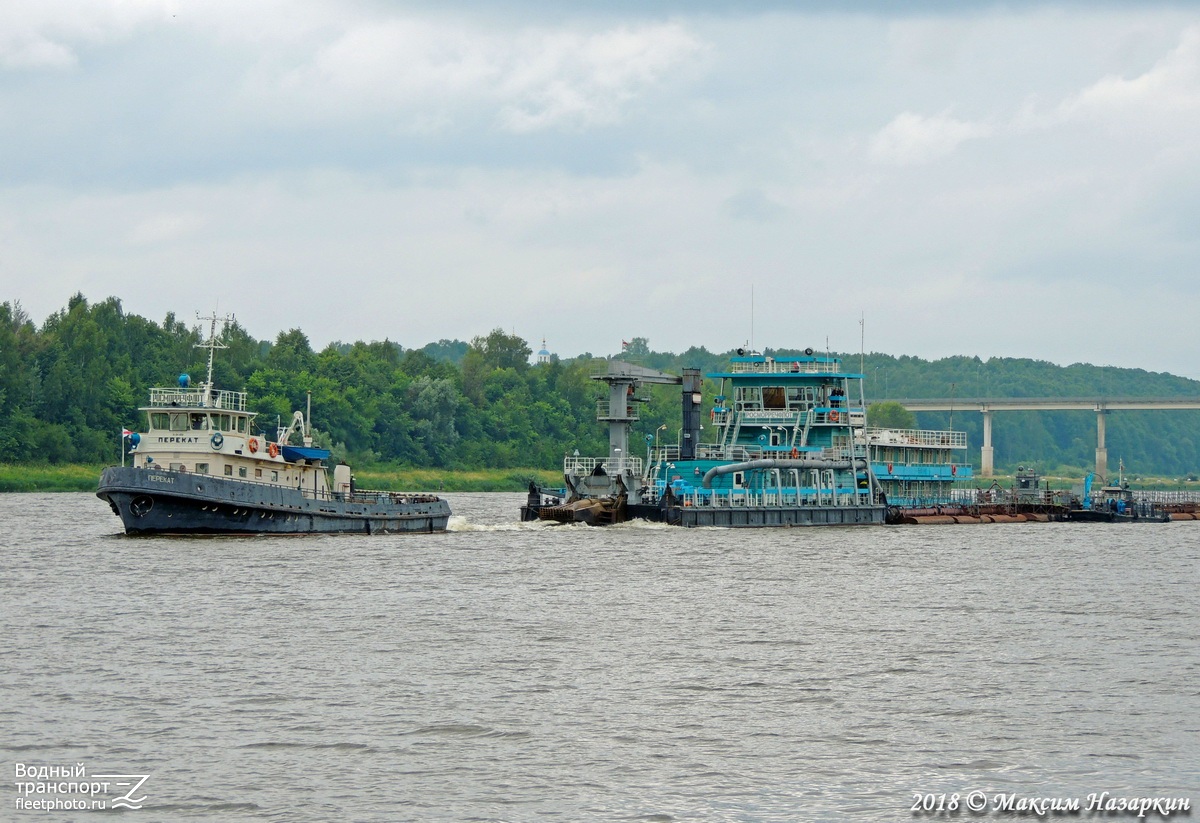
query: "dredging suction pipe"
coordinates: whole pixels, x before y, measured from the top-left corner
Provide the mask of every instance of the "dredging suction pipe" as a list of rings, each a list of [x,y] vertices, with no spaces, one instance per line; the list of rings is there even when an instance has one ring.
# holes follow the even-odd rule
[[[711,488],[712,479],[718,476],[731,473],[763,469],[851,469],[851,460],[807,459],[788,459],[762,458],[744,462],[713,467],[702,478],[702,488]]]
[[[802,459],[792,459],[763,458],[740,463],[717,466],[711,469],[703,476],[702,487],[709,490],[714,477],[735,472],[763,469],[848,469],[852,467],[866,471],[873,489],[878,493],[884,492],[866,460],[862,458],[841,460],[835,460],[814,458]]]

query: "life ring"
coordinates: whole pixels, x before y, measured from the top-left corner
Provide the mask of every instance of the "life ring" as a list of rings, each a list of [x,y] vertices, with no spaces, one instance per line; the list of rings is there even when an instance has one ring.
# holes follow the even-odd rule
[[[248,441],[248,449],[252,454],[257,452],[259,447],[258,443],[257,438],[251,437]]]
[[[840,414],[836,411],[831,411],[829,415],[830,421],[835,423],[840,421]]]
[[[889,462],[887,465],[887,470],[890,475],[893,471],[893,464]]]
[[[218,431],[213,434],[210,439],[210,445],[215,450],[220,449],[223,443],[223,437],[222,433]]]
[[[797,447],[793,447],[791,450],[790,455],[792,459],[796,459],[800,456]]]
[[[268,445],[268,452],[270,457],[274,458],[279,455],[280,449],[278,445],[271,441]]]

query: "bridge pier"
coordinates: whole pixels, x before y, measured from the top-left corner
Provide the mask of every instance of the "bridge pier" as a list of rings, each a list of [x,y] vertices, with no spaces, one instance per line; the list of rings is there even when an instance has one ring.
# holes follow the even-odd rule
[[[1105,422],[1106,409],[1097,407],[1097,446],[1095,456],[1095,471],[1097,476],[1101,478],[1107,478],[1106,420]]]
[[[988,478],[993,477],[994,471],[994,465],[993,461],[994,451],[992,444],[992,412],[984,407],[982,411],[983,419],[983,443],[981,451],[981,477]]]

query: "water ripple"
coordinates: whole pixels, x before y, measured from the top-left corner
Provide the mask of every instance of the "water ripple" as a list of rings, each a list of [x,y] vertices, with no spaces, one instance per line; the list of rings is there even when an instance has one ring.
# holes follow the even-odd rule
[[[981,791],[1082,797],[1089,793],[1200,796],[1200,584],[1200,525],[897,528],[893,529],[683,530],[638,522],[609,529],[517,523],[521,495],[449,495],[456,513],[447,535],[128,539],[104,504],[89,495],[0,496],[0,617],[0,745],[8,764],[87,764],[90,770],[147,771],[145,819],[237,821],[558,820],[687,821],[908,820],[912,793]]]

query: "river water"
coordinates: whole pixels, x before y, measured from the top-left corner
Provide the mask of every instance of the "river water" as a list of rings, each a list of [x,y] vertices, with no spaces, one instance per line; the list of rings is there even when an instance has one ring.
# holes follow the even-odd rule
[[[225,538],[129,538],[105,504],[88,494],[0,495],[0,760],[0,820],[95,819],[84,812],[17,809],[22,795],[17,769],[83,767],[88,775],[149,774],[130,820],[293,821],[693,821],[900,820],[962,816],[910,812],[917,794],[1009,793],[1021,798],[1200,797],[1200,524],[1038,524],[686,531],[643,523],[600,529],[516,523],[521,494],[452,494],[451,532],[442,535]]]

